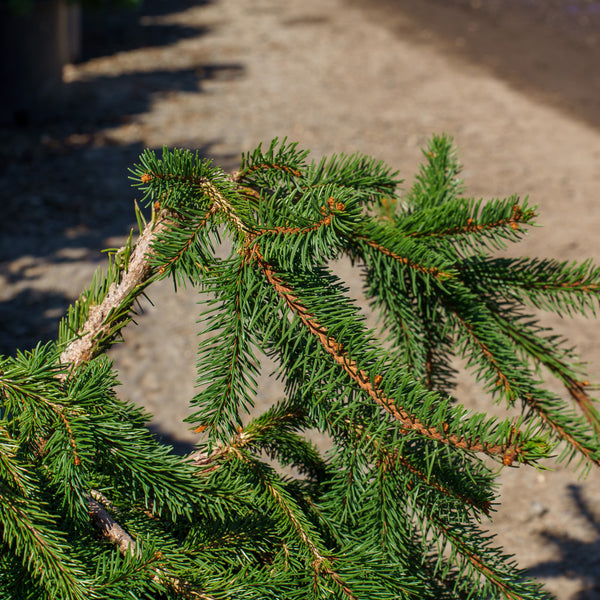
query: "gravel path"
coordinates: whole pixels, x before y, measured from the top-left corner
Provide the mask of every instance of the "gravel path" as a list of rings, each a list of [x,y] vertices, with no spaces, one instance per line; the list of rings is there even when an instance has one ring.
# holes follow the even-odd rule
[[[540,224],[514,253],[582,260],[589,256],[600,262],[598,231],[600,224],[600,2],[520,0],[392,0],[372,2],[353,0],[236,0],[149,2],[139,14],[119,14],[85,19],[84,60],[66,69],[67,95],[65,114],[49,124],[0,131],[0,172],[3,213],[0,241],[0,352],[9,353],[55,335],[58,318],[102,262],[101,248],[121,245],[134,220],[127,168],[145,147],[180,146],[198,149],[230,171],[236,167],[241,153],[276,136],[297,140],[317,157],[329,153],[361,151],[385,160],[410,180],[420,160],[420,149],[432,133],[447,132],[455,138],[465,167],[464,178],[470,195],[490,198],[519,192],[540,206]],[[600,474],[594,471],[585,482],[559,467],[544,473],[506,468],[501,474],[503,502],[490,528],[523,565],[531,568],[561,600],[600,599]],[[195,440],[181,424],[195,376],[197,294],[191,289],[173,296],[169,283],[150,291],[154,306],[146,306],[138,327],[127,331],[126,344],[111,351],[123,380],[122,394],[148,407],[155,415],[154,430],[183,449]],[[571,338],[591,366],[592,380],[600,380],[600,322],[546,320]],[[459,392],[474,409],[488,409],[486,400],[466,377]],[[280,388],[266,377],[261,382],[261,406],[277,398]],[[340,270],[356,288],[356,279],[346,264]]]

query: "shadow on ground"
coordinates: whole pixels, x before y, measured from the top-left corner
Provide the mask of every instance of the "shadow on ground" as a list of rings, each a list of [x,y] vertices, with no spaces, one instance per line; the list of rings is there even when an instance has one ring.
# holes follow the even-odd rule
[[[582,0],[374,0],[367,5],[361,0],[345,0],[350,5],[364,9],[366,17],[375,20],[395,33],[416,43],[440,46],[445,54],[484,69],[513,87],[539,101],[561,109],[597,128],[600,122],[600,2]]]
[[[589,542],[584,542],[571,536],[546,530],[541,531],[539,535],[545,543],[555,546],[559,553],[559,557],[555,560],[538,564],[529,570],[530,574],[539,578],[550,579],[560,576],[580,581],[582,589],[570,600],[595,600],[600,598],[600,528],[599,515],[594,513],[594,509],[584,497],[581,486],[577,485],[570,485],[568,489],[571,499],[573,511],[586,521],[589,529],[595,533],[595,538]]]
[[[12,355],[17,348],[26,349],[56,337],[58,321],[79,290],[72,295],[56,291],[42,279],[49,277],[47,267],[72,263],[102,264],[106,258],[100,251],[106,247],[121,245],[132,227],[136,226],[133,201],[136,195],[128,180],[128,171],[144,149],[142,143],[120,144],[104,133],[106,129],[130,122],[148,111],[156,95],[173,91],[202,92],[202,82],[217,77],[241,77],[245,71],[240,64],[198,64],[186,69],[169,68],[164,65],[140,72],[105,74],[67,85],[63,110],[49,121],[4,128],[0,131],[0,299],[0,354]],[[172,25],[152,19],[181,11],[199,2],[146,0],[140,10],[85,14],[83,59],[126,52],[135,48],[168,46],[188,37],[206,35],[207,29]],[[234,166],[234,156],[216,156],[210,149],[219,139],[195,149],[203,156],[209,155],[226,168]],[[65,289],[63,281],[55,289]]]
[[[84,12],[82,22],[84,33],[82,37],[82,61],[101,56],[110,56],[119,52],[125,52],[141,48],[145,49],[173,44],[185,39],[208,33],[209,29],[169,23],[163,20],[171,14],[183,11],[187,8],[210,4],[213,0],[173,0],[168,2],[157,0],[144,0],[137,9],[113,8],[102,10],[89,10]]]
[[[180,456],[187,456],[197,448],[192,443],[181,440],[171,434],[164,431],[159,427],[151,423],[148,427],[149,431],[153,434],[159,443],[169,446],[171,446],[173,453]]]

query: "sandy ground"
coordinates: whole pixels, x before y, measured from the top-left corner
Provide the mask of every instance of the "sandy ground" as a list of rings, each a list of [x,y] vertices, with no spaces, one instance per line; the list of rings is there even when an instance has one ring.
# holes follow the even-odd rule
[[[453,135],[465,167],[464,176],[469,195],[489,198],[519,193],[540,207],[540,225],[511,253],[600,261],[600,17],[600,2],[551,0],[379,0],[217,0],[211,1],[148,1],[140,13],[97,16],[85,19],[83,60],[67,68],[65,112],[49,122],[0,131],[0,187],[2,214],[0,225],[0,352],[9,354],[55,336],[58,319],[104,259],[99,249],[120,245],[133,222],[133,192],[127,180],[127,168],[145,147],[180,146],[197,149],[229,170],[236,168],[240,153],[276,136],[297,140],[316,155],[360,151],[382,159],[399,169],[409,184],[420,158],[420,149],[433,132]],[[547,584],[560,600],[600,599],[600,474],[596,469],[584,482],[561,466],[545,473],[512,468],[502,472],[502,505],[490,526],[506,549]],[[192,289],[173,295],[167,283],[150,292],[155,306],[147,306],[123,344],[111,352],[123,380],[122,394],[148,407],[155,415],[154,430],[183,449],[195,440],[181,423],[193,390],[198,298]],[[591,380],[600,380],[600,322],[546,320],[570,338],[590,364]],[[464,402],[483,411],[488,402],[466,377],[459,387]],[[276,399],[279,388],[266,377],[261,382],[261,406]],[[342,271],[357,288],[356,277],[343,265]]]

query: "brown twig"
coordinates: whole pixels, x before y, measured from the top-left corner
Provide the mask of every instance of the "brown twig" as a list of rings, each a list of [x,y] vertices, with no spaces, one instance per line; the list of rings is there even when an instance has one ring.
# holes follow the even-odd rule
[[[324,226],[329,226],[331,223],[331,215],[337,212],[342,212],[345,208],[344,204],[336,201],[332,196],[327,201],[328,208],[321,207],[321,213],[324,215],[322,219],[307,227],[274,227],[274,228],[258,230],[255,235],[248,236],[246,242],[247,244],[251,244],[256,236],[256,235],[267,234],[277,234],[300,235],[310,233],[311,231],[315,231]]]
[[[369,246],[385,255],[410,268],[431,276],[439,280],[451,278],[453,274],[441,271],[436,267],[428,267],[414,262],[407,258],[396,253],[375,241],[370,239],[362,235],[357,237]]]
[[[443,235],[453,236],[465,233],[480,233],[480,232],[507,226],[513,230],[518,232],[521,223],[536,216],[534,210],[529,210],[523,211],[519,204],[514,204],[512,208],[511,216],[492,223],[478,223],[472,218],[468,218],[464,225],[445,230],[439,233],[434,233],[428,232],[424,233],[416,232],[409,234],[412,238],[427,237],[440,237]]]
[[[218,210],[218,209],[214,203],[209,209],[202,220],[198,224],[195,228],[193,233],[179,251],[168,262],[161,265],[158,268],[159,273],[163,273],[176,262],[181,259],[181,257],[191,246],[196,238],[198,233]]]
[[[134,556],[139,555],[139,550],[134,539],[114,518],[107,509],[114,509],[109,500],[96,490],[92,490],[86,497],[88,504],[88,512],[92,521],[99,530],[103,538],[115,545],[123,556],[128,555]],[[185,596],[206,600],[215,600],[209,596],[193,590],[189,584],[168,573],[156,566],[151,566],[150,569],[153,573],[152,578],[157,581],[168,585],[175,591]],[[157,561],[162,557],[159,551],[155,556]]]
[[[405,431],[415,431],[430,439],[472,452],[481,452],[491,456],[501,456],[505,465],[511,465],[522,453],[520,446],[511,444],[486,444],[477,439],[472,441],[465,438],[423,423],[413,415],[409,414],[391,398],[385,395],[379,386],[383,376],[377,374],[372,381],[369,373],[359,368],[356,362],[348,356],[341,344],[328,335],[327,329],[316,321],[314,317],[298,299],[291,288],[276,274],[274,268],[261,255],[256,244],[250,251],[251,255],[261,267],[268,281],[279,295],[307,328],[320,342],[323,348],[363,391],[401,423]]]
[[[487,360],[489,364],[496,374],[496,387],[502,386],[506,394],[518,396],[512,385],[512,381],[506,376],[497,360],[486,344],[478,337],[471,324],[464,319],[454,307],[450,306],[448,308],[453,312],[456,318],[468,333],[474,344],[478,347],[480,352]],[[509,398],[510,402],[514,402],[514,398]]]
[[[381,467],[385,470],[390,470],[395,468],[395,463],[399,463],[405,471],[410,473],[426,485],[437,490],[437,491],[446,496],[455,498],[480,510],[489,517],[492,504],[487,500],[480,502],[471,497],[466,496],[454,490],[445,487],[428,474],[424,473],[410,462],[406,457],[401,455],[397,450],[392,452],[386,449],[380,447],[379,450],[381,454]],[[412,489],[412,485],[408,482],[407,489]]]
[[[565,377],[564,380],[565,385],[570,395],[578,405],[584,414],[585,417],[594,428],[597,433],[600,433],[600,420],[597,412],[593,405],[593,402],[583,388],[590,383],[586,381],[577,381],[571,378]]]
[[[585,387],[590,383],[586,381],[578,381],[566,374],[569,367],[565,362],[557,359],[553,361],[547,360],[545,348],[537,343],[527,335],[527,343],[535,343],[539,350],[539,355],[534,357],[547,367],[549,371],[562,381],[571,396],[581,410],[584,416],[596,432],[600,433],[600,419],[591,399],[585,391]],[[533,396],[525,395],[523,399],[557,435],[584,455],[589,461],[600,466],[600,460],[593,458],[591,450],[586,448],[551,418],[547,412]],[[510,339],[520,345],[523,334],[519,337],[513,324],[502,318],[493,308],[488,305],[496,322],[502,326]]]
[[[349,600],[358,600],[358,599],[336,571],[334,571],[330,565],[332,559],[324,556],[285,500],[276,488],[271,483],[261,476],[264,485],[268,492],[273,498],[280,509],[292,523],[292,526],[298,536],[307,547],[312,557],[312,564],[314,572],[316,586],[318,577],[322,572],[331,578]]]
[[[502,581],[501,576],[491,567],[485,564],[482,558],[476,554],[470,549],[459,538],[451,529],[442,524],[439,518],[429,516],[442,533],[447,538],[453,540],[460,552],[473,566],[481,574],[489,581],[499,588],[506,597],[510,600],[524,600],[523,596],[519,595],[512,591],[510,587]]]
[[[566,442],[585,456],[588,460],[596,465],[600,466],[600,459],[594,457],[593,455],[594,451],[586,447],[578,441],[560,425],[548,415],[547,411],[543,408],[535,398],[529,396],[524,398],[525,402],[539,415],[540,419],[550,427],[558,435],[560,439]]]

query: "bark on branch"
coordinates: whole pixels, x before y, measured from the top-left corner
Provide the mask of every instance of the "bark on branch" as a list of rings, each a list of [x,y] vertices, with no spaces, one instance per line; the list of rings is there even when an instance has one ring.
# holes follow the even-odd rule
[[[67,345],[60,358],[61,363],[74,368],[93,357],[99,339],[113,326],[108,318],[112,311],[118,308],[130,295],[135,289],[143,284],[153,273],[153,269],[147,258],[152,254],[152,243],[169,225],[169,220],[165,214],[161,214],[158,218],[146,226],[134,247],[131,253],[126,270],[119,281],[112,284],[105,298],[100,304],[91,306],[89,312],[87,320],[74,339]]]
[[[129,553],[133,554],[135,550],[135,541],[121,525],[113,518],[105,507],[110,505],[110,501],[96,490],[91,490],[87,496],[88,506],[88,511],[93,522],[104,538],[117,546],[123,555]]]

